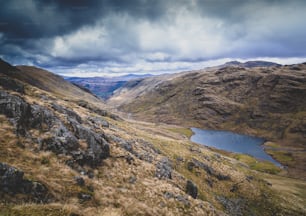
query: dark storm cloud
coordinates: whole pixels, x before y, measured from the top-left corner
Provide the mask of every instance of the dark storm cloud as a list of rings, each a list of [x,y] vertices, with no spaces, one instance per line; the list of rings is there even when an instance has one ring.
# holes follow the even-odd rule
[[[160,71],[166,70],[171,71],[199,67],[209,61],[227,58],[261,58],[265,57],[276,58],[306,57],[306,27],[304,23],[306,7],[306,1],[302,0],[287,1],[283,0],[137,0],[20,0],[4,1],[0,0],[0,57],[17,64],[32,64],[43,67],[50,68],[80,69],[89,68],[96,70],[100,67],[104,72],[116,73],[124,70],[129,72]]]
[[[9,38],[7,40],[17,42],[26,38],[37,38],[57,35],[66,33],[80,28],[81,26],[94,24],[99,19],[113,13],[127,13],[133,16],[148,18],[153,20],[160,16],[163,9],[162,1],[150,1],[134,0],[130,1],[114,0],[43,0],[11,0],[1,2],[0,15],[0,31],[5,33]]]

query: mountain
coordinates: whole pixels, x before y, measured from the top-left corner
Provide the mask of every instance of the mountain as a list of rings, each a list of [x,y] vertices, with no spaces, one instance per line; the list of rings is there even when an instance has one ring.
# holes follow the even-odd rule
[[[153,76],[149,74],[140,75],[134,74],[128,74],[126,75],[114,77],[65,77],[66,80],[79,86],[82,87],[86,88],[99,97],[103,99],[107,99],[112,95],[114,91],[122,86],[128,81],[134,79],[138,79]]]
[[[279,67],[282,65],[273,62],[263,61],[249,61],[242,63],[238,61],[231,61],[226,63],[222,66],[236,66],[248,68],[259,67]]]
[[[289,167],[289,175],[304,179],[306,179],[306,159],[303,155],[306,150],[306,102],[305,98],[306,92],[306,64],[283,66],[255,67],[244,67],[239,63],[234,63],[235,66],[225,66],[164,76],[153,77],[127,83],[115,92],[114,96],[108,100],[108,104],[122,111],[129,113],[132,118],[153,122],[158,122],[211,129],[228,130],[262,137],[273,143],[273,147],[267,146],[271,155]]]
[[[305,182],[283,176],[286,171],[267,162],[257,161],[253,158],[244,156],[250,160],[256,161],[256,167],[251,166],[247,163],[188,141],[192,131],[179,125],[156,124],[140,121],[124,119],[124,114],[111,112],[109,107],[95,97],[58,77],[39,68],[15,67],[0,60],[0,215],[85,215],[89,216],[94,215],[304,215],[306,211],[305,206]]]

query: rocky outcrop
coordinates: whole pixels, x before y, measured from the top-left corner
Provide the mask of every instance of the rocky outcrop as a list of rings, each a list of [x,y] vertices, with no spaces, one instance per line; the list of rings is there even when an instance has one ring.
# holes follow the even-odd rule
[[[172,198],[179,202],[180,202],[186,206],[190,206],[190,203],[187,196],[185,195],[186,196],[181,195],[177,195],[173,193],[166,191],[164,193],[164,197],[167,199],[172,199]]]
[[[13,196],[18,195],[16,194],[21,194],[25,195],[25,200],[28,200],[34,202],[40,203],[44,203],[48,202],[52,200],[52,196],[49,192],[46,186],[41,183],[35,181],[31,181],[24,178],[24,172],[18,169],[7,164],[3,163],[0,162],[0,196],[1,198],[1,193],[6,194]]]
[[[200,169],[204,170],[207,174],[216,178],[219,180],[228,180],[232,179],[229,177],[231,176],[225,175],[217,171],[212,167],[207,164],[204,163],[193,158],[192,159],[192,160],[187,162],[187,168],[189,171],[193,171],[194,168],[199,169]]]
[[[113,135],[109,135],[108,138],[119,145],[122,148],[129,152],[137,158],[144,161],[151,163],[154,161],[154,157],[155,159],[159,153],[160,155],[160,151],[153,146],[153,144],[142,139],[130,140],[125,140],[119,137]],[[131,159],[132,158],[128,157],[126,158],[128,162],[131,162]]]
[[[67,117],[67,119],[71,119],[71,118],[75,120],[79,123],[82,123],[82,119],[77,113],[70,109],[64,107],[55,103],[53,103],[52,106],[53,109],[58,112],[66,115]]]
[[[0,91],[0,114],[4,114],[9,118],[16,128],[16,133],[19,135],[31,137],[29,130],[32,129],[36,129],[47,135],[44,139],[37,139],[41,150],[46,150],[51,151],[57,154],[63,154],[72,155],[75,162],[81,165],[89,165],[93,167],[99,165],[101,161],[110,155],[109,143],[104,139],[103,134],[97,134],[92,130],[81,125],[82,119],[75,112],[71,110],[58,105],[53,105],[53,108],[58,112],[63,113],[66,115],[72,129],[70,131],[61,120],[55,115],[53,111],[45,107],[36,104],[30,105],[20,97],[12,95],[4,91]],[[87,142],[88,148],[85,150],[81,149],[79,143],[79,139],[83,139]]]
[[[95,129],[96,128],[98,129],[102,127],[109,128],[110,126],[109,122],[104,119],[100,117],[90,117],[88,118],[89,122],[91,122]]]
[[[93,131],[90,129],[83,126],[82,125],[75,122],[70,122],[73,131],[75,135],[78,139],[82,139],[86,141],[88,146],[87,145],[87,150],[84,152],[80,151],[72,152],[73,157],[76,161],[78,163],[81,165],[87,164],[93,167],[94,167],[100,164],[101,160],[105,159],[105,158],[109,157],[110,153],[110,150],[109,143],[104,139],[103,134],[98,134]]]
[[[15,125],[17,134],[25,135],[26,129],[29,123],[25,120],[31,118],[31,109],[30,105],[26,103],[23,99],[17,96],[11,95],[4,91],[0,91],[0,114],[3,114],[9,118],[10,118],[11,122]]]
[[[246,203],[244,199],[237,197],[239,198],[227,198],[223,196],[218,196],[217,198],[219,202],[223,205],[226,211],[229,215],[241,216],[245,215],[243,211],[245,210],[244,208]]]
[[[78,105],[87,109],[101,116],[109,117],[110,118],[116,120],[122,120],[119,116],[114,114],[110,113],[107,111],[91,105],[88,102],[81,100],[79,102],[78,100]]]

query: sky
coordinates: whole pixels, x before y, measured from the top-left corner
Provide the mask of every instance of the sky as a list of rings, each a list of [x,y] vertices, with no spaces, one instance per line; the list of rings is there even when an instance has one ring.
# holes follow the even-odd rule
[[[228,61],[235,60],[243,61],[252,60],[264,60],[287,64],[306,62],[306,0],[300,0],[129,0],[0,0],[0,57],[14,65],[21,64],[37,66],[65,76],[112,76],[131,73],[140,74],[149,73],[153,74],[170,73],[203,68],[222,64]]]

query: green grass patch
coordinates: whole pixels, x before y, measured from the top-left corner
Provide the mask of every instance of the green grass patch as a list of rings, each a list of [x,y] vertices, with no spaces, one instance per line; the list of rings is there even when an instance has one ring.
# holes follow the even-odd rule
[[[268,142],[264,143],[264,146],[274,148],[279,148],[280,147],[277,143],[271,142]]]
[[[172,132],[178,133],[184,135],[189,138],[193,135],[193,133],[191,129],[187,128],[169,128],[166,130],[168,130]]]
[[[247,164],[252,169],[258,171],[272,174],[276,174],[280,172],[282,170],[271,162],[263,161],[259,161],[255,159],[255,158],[248,155],[241,154],[237,154],[233,157],[236,159]]]
[[[268,153],[274,157],[272,158],[276,158],[275,159],[283,164],[289,165],[290,164],[294,163],[294,159],[292,153],[283,151],[279,151],[267,150]]]

